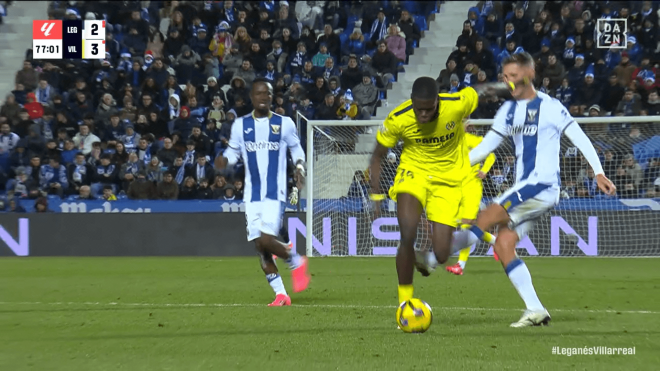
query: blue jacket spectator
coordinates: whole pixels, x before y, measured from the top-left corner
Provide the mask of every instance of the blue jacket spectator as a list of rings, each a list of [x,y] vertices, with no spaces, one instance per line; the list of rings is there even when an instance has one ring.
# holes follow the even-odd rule
[[[584,60],[584,56],[581,54],[577,54],[575,57],[575,63],[572,68],[568,71],[567,77],[569,82],[571,86],[576,86],[580,84],[584,79],[585,71]]]
[[[610,49],[605,55],[604,57],[605,63],[608,69],[608,70],[612,71],[621,61],[622,57],[621,56],[620,49]]]
[[[266,71],[262,72],[259,76],[267,80],[272,84],[270,85],[275,85],[276,82],[279,77],[279,74],[275,68],[275,64],[276,63],[269,59],[266,65]]]
[[[209,52],[209,47],[210,41],[208,38],[206,29],[201,27],[195,31],[193,31],[195,35],[189,40],[187,44],[192,50],[194,52],[201,56]]]
[[[289,60],[286,66],[285,71],[286,75],[294,76],[299,73],[303,68],[305,63],[309,58],[308,53],[307,55],[306,47],[304,42],[299,42],[297,45],[297,51],[289,56]]]
[[[188,138],[190,135],[194,126],[198,121],[190,117],[190,110],[188,106],[183,106],[180,113],[180,117],[174,121],[174,131],[177,131],[181,133],[182,138]]]
[[[42,190],[47,192],[50,194],[58,194],[62,196],[64,191],[68,188],[67,172],[65,167],[60,164],[60,159],[56,158],[51,158],[48,165],[42,165],[40,173],[40,185]]]
[[[575,41],[573,37],[568,37],[565,43],[565,47],[562,55],[563,63],[566,68],[570,68],[574,65],[575,61],[576,54],[575,45]]]
[[[572,105],[575,99],[574,93],[573,89],[569,85],[568,79],[563,79],[561,87],[557,88],[555,96],[567,109]]]
[[[468,11],[467,18],[472,28],[477,34],[482,35],[484,34],[484,20],[478,8],[476,7],[470,7]]]
[[[366,43],[360,29],[357,27],[349,37],[345,47],[342,52],[343,55],[350,55],[352,54],[360,57],[366,54]]]
[[[635,65],[639,65],[643,56],[644,52],[641,46],[637,42],[636,36],[630,36],[630,34],[627,38],[628,47],[627,51],[631,62],[635,64]]]
[[[128,34],[123,37],[122,43],[122,47],[128,50],[131,54],[136,55],[142,55],[146,50],[147,45],[146,38],[139,34],[137,29],[133,28],[130,28]]]

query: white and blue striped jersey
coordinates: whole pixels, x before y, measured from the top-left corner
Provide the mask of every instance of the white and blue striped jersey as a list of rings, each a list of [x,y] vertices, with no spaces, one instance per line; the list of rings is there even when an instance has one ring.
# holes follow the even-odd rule
[[[290,149],[293,161],[304,160],[305,155],[300,143],[295,124],[291,119],[271,112],[270,118],[256,118],[251,114],[236,119],[232,126],[228,148],[223,155],[227,158],[230,165],[235,164],[242,157],[245,164],[245,177],[244,198],[245,202],[258,202],[267,199],[285,202],[287,195],[287,149]]]
[[[515,148],[516,161],[516,182],[527,181],[531,183],[539,183],[551,185],[560,185],[560,139],[564,131],[574,120],[560,101],[541,92],[537,92],[537,96],[530,100],[508,101],[501,106],[495,117],[492,130],[504,137],[511,137]]]

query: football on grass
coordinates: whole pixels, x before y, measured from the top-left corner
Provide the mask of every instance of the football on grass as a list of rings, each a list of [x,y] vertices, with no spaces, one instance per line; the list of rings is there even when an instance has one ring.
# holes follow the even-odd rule
[[[400,304],[397,310],[396,316],[397,324],[401,330],[407,333],[422,333],[428,330],[432,322],[432,309],[427,303],[419,299],[413,298]]]

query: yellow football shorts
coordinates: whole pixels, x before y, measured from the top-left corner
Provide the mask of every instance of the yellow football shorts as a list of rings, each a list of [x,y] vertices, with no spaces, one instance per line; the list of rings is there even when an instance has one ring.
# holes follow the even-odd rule
[[[397,194],[407,193],[415,197],[425,209],[427,218],[430,221],[454,227],[458,226],[459,218],[459,210],[462,197],[461,188],[460,184],[453,185],[443,182],[439,177],[424,173],[415,170],[411,171],[399,168],[393,184],[389,191],[389,195],[392,200],[397,201]]]
[[[470,174],[463,182],[461,192],[462,194],[459,211],[459,215],[460,219],[465,219],[472,220],[476,219],[480,208],[482,198],[483,188],[482,180],[478,178],[473,174]]]

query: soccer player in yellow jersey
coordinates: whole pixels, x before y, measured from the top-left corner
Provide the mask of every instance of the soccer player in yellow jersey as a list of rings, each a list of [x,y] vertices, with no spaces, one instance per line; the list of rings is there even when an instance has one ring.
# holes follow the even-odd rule
[[[424,276],[429,274],[425,267],[434,266],[416,261],[414,246],[417,229],[423,209],[426,209],[427,218],[431,224],[433,253],[429,254],[436,262],[444,263],[451,254],[452,235],[458,224],[460,203],[462,198],[461,185],[471,168],[467,154],[462,146],[462,140],[464,135],[463,120],[476,109],[480,95],[490,95],[508,92],[507,84],[497,83],[465,88],[459,92],[450,94],[439,94],[435,79],[428,77],[420,77],[413,84],[411,98],[392,111],[384,122],[377,134],[377,145],[371,158],[370,169],[371,198],[378,212],[379,202],[386,198],[380,189],[381,161],[390,148],[394,147],[399,140],[403,140],[403,149],[393,186],[389,190],[390,197],[398,203],[397,216],[401,237],[396,259],[396,264],[399,283],[398,290],[399,304],[413,297],[413,276],[415,265]]]
[[[462,184],[462,197],[459,212],[462,224],[473,224],[476,220],[481,204],[483,189],[483,180],[495,162],[496,156],[491,152],[484,161],[483,165],[479,164],[474,165]],[[466,247],[460,251],[458,262],[454,265],[446,267],[446,270],[457,275],[462,275],[470,253],[470,247]],[[482,137],[469,133],[469,127],[466,126],[466,131],[463,140],[463,147],[466,154],[474,148],[484,139]],[[494,240],[488,243],[494,243]]]

